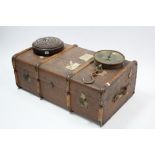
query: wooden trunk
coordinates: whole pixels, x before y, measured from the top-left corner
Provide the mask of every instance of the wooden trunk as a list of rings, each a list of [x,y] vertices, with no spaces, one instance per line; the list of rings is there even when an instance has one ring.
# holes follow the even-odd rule
[[[82,81],[85,79],[89,79],[91,73],[93,73],[95,69],[94,58],[93,59],[94,52],[86,49],[81,48],[76,45],[71,45],[65,44],[64,50],[54,55],[47,57],[39,56],[33,53],[32,47],[14,55],[12,59],[16,81],[17,86],[26,90],[34,94],[51,102],[79,115],[89,119],[101,125],[102,125],[134,94],[135,87],[137,68],[137,61],[128,61],[126,60],[123,67],[119,69],[105,69],[95,77],[95,83],[87,84]]]

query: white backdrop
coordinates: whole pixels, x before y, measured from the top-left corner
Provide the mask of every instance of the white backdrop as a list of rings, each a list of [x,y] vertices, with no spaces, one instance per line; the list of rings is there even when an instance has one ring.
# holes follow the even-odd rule
[[[67,111],[35,96],[25,91],[17,89],[15,82],[11,59],[12,55],[30,46],[33,41],[40,37],[51,36],[55,36],[60,38],[65,42],[71,44],[77,44],[82,47],[96,51],[103,49],[110,49],[117,50],[123,53],[128,60],[138,60],[138,67],[137,82],[135,94],[106,124],[101,128],[155,128],[155,101],[154,97],[155,77],[155,27],[0,27],[0,67],[1,65],[0,74],[0,128],[99,128],[97,125],[89,121],[74,114],[71,114]]]

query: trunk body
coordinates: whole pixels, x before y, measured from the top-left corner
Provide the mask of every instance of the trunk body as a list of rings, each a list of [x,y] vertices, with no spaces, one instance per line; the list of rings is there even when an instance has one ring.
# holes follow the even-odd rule
[[[78,47],[75,45],[71,45],[65,44],[64,50],[52,56],[48,57],[37,56],[33,52],[32,48],[27,49],[21,52],[14,55],[12,59],[16,81],[17,86],[26,90],[36,95],[77,114],[93,121],[102,125],[133,95],[135,88],[136,77],[137,69],[137,61],[126,61],[123,67],[119,69],[115,69],[111,70],[105,69],[94,78],[95,82],[90,84],[83,83],[83,80],[90,80],[90,75],[94,72],[96,67],[93,61],[93,56],[94,52],[89,50]]]

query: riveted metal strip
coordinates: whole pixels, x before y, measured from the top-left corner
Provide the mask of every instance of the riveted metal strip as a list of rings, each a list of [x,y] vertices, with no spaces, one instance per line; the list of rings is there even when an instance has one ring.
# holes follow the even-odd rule
[[[70,87],[70,80],[72,76],[73,75],[68,75],[66,81],[66,101],[67,109],[71,112],[72,111],[71,104],[71,100]]]
[[[36,71],[37,83],[37,92],[40,98],[42,98],[41,91],[41,85],[39,77],[39,68],[41,64],[40,62],[38,65],[37,63],[35,67]]]
[[[100,92],[99,104],[100,106],[99,105],[98,116],[98,121],[101,127],[103,124],[103,116],[104,118],[103,113],[104,109],[103,106],[104,108],[103,97],[105,90],[106,89],[102,88],[101,87]]]
[[[101,127],[103,124],[103,113],[104,111],[103,106],[100,106],[98,112],[98,121]]]

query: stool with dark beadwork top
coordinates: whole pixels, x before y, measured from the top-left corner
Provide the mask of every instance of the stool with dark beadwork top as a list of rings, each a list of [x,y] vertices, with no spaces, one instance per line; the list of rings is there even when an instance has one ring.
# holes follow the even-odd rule
[[[50,56],[63,50],[64,48],[64,44],[59,38],[53,37],[45,37],[43,38],[37,39],[36,41],[32,43],[32,46],[34,53],[40,56]]]

